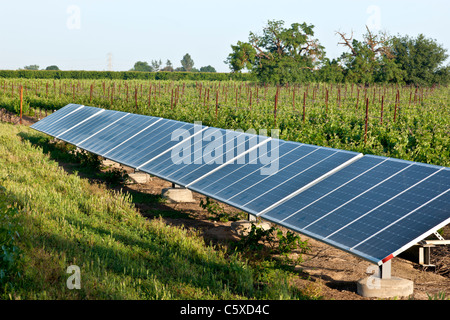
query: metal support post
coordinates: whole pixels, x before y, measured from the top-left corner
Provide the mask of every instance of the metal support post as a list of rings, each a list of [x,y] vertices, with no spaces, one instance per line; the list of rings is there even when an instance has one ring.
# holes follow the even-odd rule
[[[383,279],[391,279],[391,263],[392,259],[384,263],[379,267],[380,269],[380,278]]]

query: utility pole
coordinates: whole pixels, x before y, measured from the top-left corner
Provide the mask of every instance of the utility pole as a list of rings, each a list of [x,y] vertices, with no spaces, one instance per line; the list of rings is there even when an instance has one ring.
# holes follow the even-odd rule
[[[112,53],[108,53],[107,55],[108,59],[107,57],[108,67],[108,71],[112,71],[113,70],[112,67]]]

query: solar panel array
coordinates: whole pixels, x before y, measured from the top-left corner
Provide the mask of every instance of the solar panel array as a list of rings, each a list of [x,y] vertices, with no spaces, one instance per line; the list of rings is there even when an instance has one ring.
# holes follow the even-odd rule
[[[450,222],[450,168],[303,144],[239,131],[227,130],[160,118],[102,109],[74,104],[70,104],[31,126],[34,129],[75,145],[80,148],[125,165],[164,179],[230,205],[257,216],[329,244],[380,265],[402,252],[412,245]]]

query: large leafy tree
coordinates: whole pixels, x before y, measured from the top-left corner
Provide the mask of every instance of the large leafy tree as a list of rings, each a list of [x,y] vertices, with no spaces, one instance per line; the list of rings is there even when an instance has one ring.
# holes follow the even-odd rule
[[[47,66],[45,70],[60,70],[58,66],[54,65],[49,65],[51,66]]]
[[[133,69],[132,67],[131,71],[148,72],[152,72],[153,70],[153,69],[148,63],[148,62],[139,61],[135,63]]]
[[[199,71],[202,72],[208,72],[215,73],[216,71],[216,69],[210,65],[206,66],[201,67]]]
[[[194,62],[190,55],[187,53],[186,53],[181,61],[181,66],[182,64],[183,71],[188,71],[188,72],[192,71],[194,64]]]
[[[37,65],[28,65],[23,67],[25,68],[23,69],[28,70],[39,70],[39,66]]]
[[[415,38],[407,36],[393,38],[393,52],[395,56],[395,62],[406,72],[405,77],[405,82],[409,84],[424,85],[430,85],[437,82],[443,83],[448,82],[450,75],[450,67],[442,65],[448,57],[447,50],[445,49],[433,39],[426,38],[422,33]]]
[[[256,74],[260,81],[281,84],[307,81],[313,79],[313,70],[316,70],[324,56],[324,49],[314,37],[313,25],[294,23],[288,28],[284,28],[284,21],[270,20],[263,29],[262,35],[250,32],[248,42],[238,41],[236,45],[231,46],[232,51],[225,61],[233,72],[239,72],[245,69]]]
[[[392,49],[393,40],[385,33],[373,34],[366,26],[367,32],[363,37],[362,42],[353,38],[353,33],[349,38],[345,33],[335,32],[340,35],[343,42],[337,43],[347,47],[349,51],[342,54],[339,60],[344,69],[345,80],[349,82],[368,84],[376,82],[402,82],[405,73],[395,61],[395,54]]]

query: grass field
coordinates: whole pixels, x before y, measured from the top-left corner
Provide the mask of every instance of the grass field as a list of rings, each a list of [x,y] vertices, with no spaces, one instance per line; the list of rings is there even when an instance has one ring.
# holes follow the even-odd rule
[[[161,219],[148,220],[137,213],[129,196],[112,191],[102,184],[92,183],[76,174],[69,174],[54,160],[60,157],[67,162],[71,154],[48,149],[50,137],[36,132],[26,127],[0,123],[0,236],[3,251],[0,266],[0,299],[234,299],[305,299],[318,297],[307,297],[298,289],[289,285],[290,274],[272,265],[256,266],[250,264],[238,255],[209,245],[196,233],[164,224]],[[80,267],[81,289],[68,289],[67,281],[71,275],[67,270],[72,265]]]

